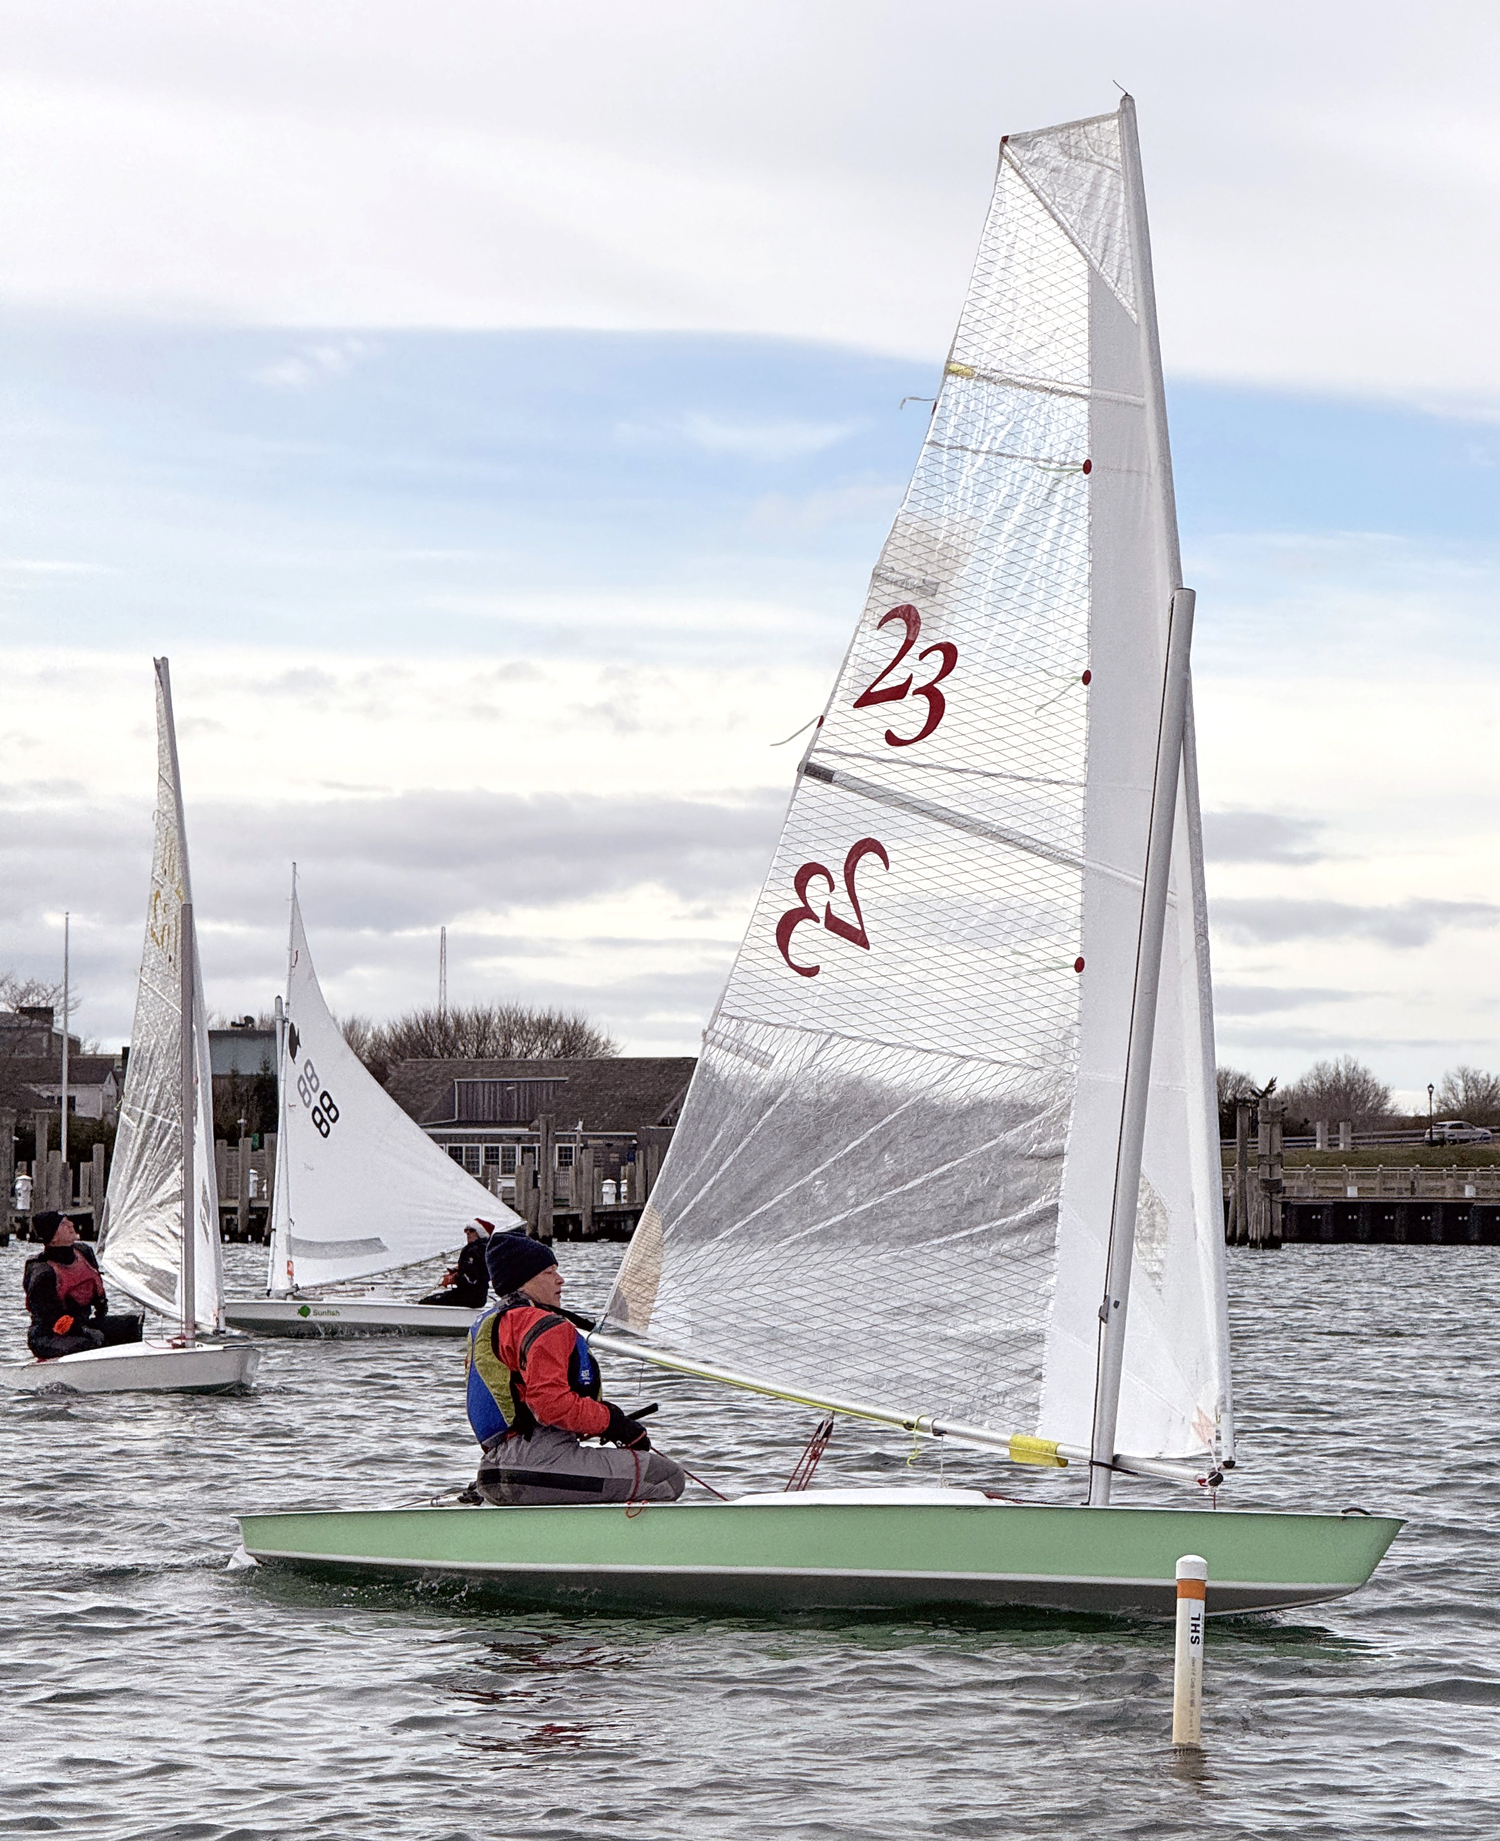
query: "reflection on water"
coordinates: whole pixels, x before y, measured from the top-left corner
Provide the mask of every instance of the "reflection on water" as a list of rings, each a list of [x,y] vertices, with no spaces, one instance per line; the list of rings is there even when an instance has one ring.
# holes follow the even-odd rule
[[[1500,1264],[1490,1248],[1349,1247],[1230,1256],[1243,1464],[1227,1499],[1240,1506],[1389,1509],[1412,1523],[1365,1593],[1320,1611],[1209,1626],[1204,1759],[1188,1760],[1170,1748],[1171,1633],[1166,1627],[1024,1613],[927,1621],[827,1613],[754,1620],[507,1613],[461,1587],[362,1586],[227,1569],[237,1509],[423,1501],[473,1474],[457,1347],[419,1340],[268,1344],[259,1388],[245,1399],[0,1399],[5,1451],[0,1746],[7,1785],[0,1834],[250,1841],[576,1836],[585,1823],[653,1838],[1000,1836],[1474,1836],[1500,1831],[1500,1566],[1491,1527],[1498,1465],[1489,1420],[1500,1372]],[[652,1435],[721,1490],[777,1484],[812,1432],[813,1414],[614,1363],[609,1390],[624,1402],[662,1401]],[[841,1424],[818,1481],[983,1481],[1024,1500],[1076,1500],[1077,1473],[1022,1472]],[[618,1248],[560,1249],[579,1307],[601,1299]],[[0,1254],[6,1354],[20,1353],[19,1247]],[[258,1253],[228,1248],[245,1289],[257,1282]]]

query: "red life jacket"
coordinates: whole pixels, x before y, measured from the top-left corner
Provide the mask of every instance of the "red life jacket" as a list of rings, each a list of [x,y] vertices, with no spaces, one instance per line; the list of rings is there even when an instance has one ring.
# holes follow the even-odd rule
[[[86,1317],[96,1299],[104,1296],[105,1290],[102,1278],[95,1266],[81,1253],[75,1251],[73,1259],[66,1264],[56,1261],[47,1262],[52,1266],[61,1300],[77,1319]]]

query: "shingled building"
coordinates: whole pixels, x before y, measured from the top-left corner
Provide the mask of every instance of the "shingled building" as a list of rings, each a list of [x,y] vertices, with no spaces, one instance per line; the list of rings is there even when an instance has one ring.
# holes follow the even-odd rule
[[[591,1060],[405,1061],[391,1069],[387,1090],[428,1134],[496,1194],[516,1207],[543,1238],[628,1235],[654,1183],[696,1063],[694,1058],[611,1057]],[[552,1171],[550,1208],[542,1172]]]

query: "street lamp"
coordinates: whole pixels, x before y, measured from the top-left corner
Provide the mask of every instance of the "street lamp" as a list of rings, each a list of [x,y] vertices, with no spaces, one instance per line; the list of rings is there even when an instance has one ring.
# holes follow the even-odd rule
[[[1427,1138],[1429,1144],[1434,1143],[1433,1106],[1434,1084],[1428,1082],[1427,1089],[1429,1104],[1429,1127]]]

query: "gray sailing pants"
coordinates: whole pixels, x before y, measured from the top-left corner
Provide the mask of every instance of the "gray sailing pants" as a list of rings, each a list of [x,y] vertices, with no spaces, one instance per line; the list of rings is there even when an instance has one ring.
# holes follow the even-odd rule
[[[511,1437],[482,1457],[477,1482],[478,1491],[489,1503],[504,1505],[581,1504],[675,1501],[683,1493],[687,1477],[676,1463],[659,1451],[633,1451],[617,1446],[583,1444],[572,1434],[542,1425],[528,1437]]]

